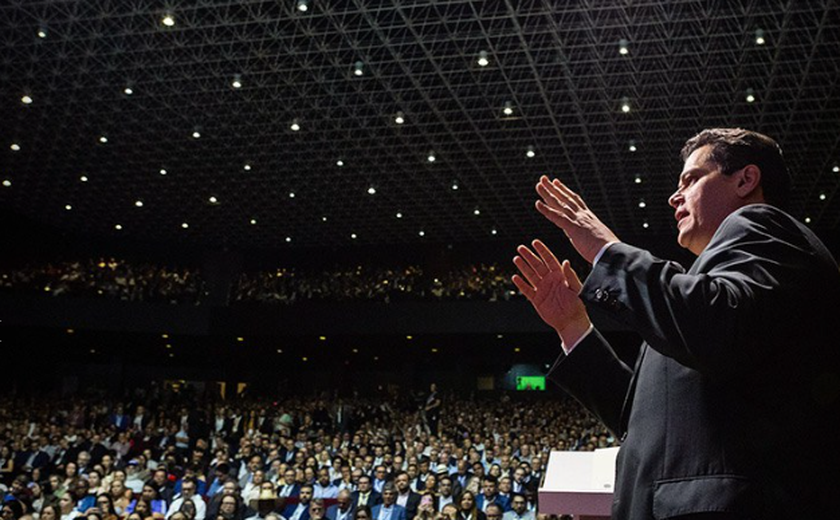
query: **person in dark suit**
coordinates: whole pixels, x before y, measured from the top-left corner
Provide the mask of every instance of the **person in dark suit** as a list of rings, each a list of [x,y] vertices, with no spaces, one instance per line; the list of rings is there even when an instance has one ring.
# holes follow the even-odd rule
[[[328,520],[353,520],[353,516],[355,511],[353,507],[353,502],[351,496],[351,492],[347,489],[343,489],[337,494],[336,503],[328,507],[325,516]]]
[[[410,488],[409,481],[409,477],[408,473],[404,471],[400,471],[395,476],[394,483],[397,493],[396,503],[405,508],[408,519],[413,520],[416,515],[421,499],[421,495],[415,492]]]
[[[498,489],[498,481],[493,475],[485,475],[482,480],[482,492],[476,496],[476,507],[481,511],[486,512],[487,506],[492,503],[498,504],[504,512],[509,510],[509,498],[499,494]]]
[[[369,475],[362,475],[358,481],[358,490],[352,492],[351,497],[354,510],[355,510],[362,506],[372,507],[382,503],[382,496],[372,488],[372,481]]]
[[[566,260],[561,264],[544,244],[534,240],[535,253],[523,245],[514,261],[520,272],[513,280],[541,316],[560,335],[563,350],[548,376],[580,401],[621,439],[612,516],[623,519],[676,518],[829,518],[837,514],[832,496],[840,484],[837,443],[802,443],[802,439],[830,439],[836,432],[828,425],[837,414],[840,385],[836,325],[840,296],[840,274],[835,260],[814,234],[781,209],[789,195],[789,177],[780,148],[770,137],[740,129],[715,129],[702,132],[687,142],[681,154],[685,164],[676,191],[668,201],[675,208],[679,244],[698,256],[689,270],[620,241],[565,184],[542,177],[538,185],[537,210],[561,228],[584,259],[594,267],[583,285]],[[590,314],[611,318],[638,332],[645,339],[633,368],[623,363],[588,318]]]

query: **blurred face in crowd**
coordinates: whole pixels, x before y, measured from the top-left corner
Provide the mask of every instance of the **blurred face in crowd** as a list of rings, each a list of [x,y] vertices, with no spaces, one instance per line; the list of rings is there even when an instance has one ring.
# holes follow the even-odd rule
[[[372,486],[369,476],[364,475],[359,478],[358,485],[358,490],[362,493],[366,493],[370,491]]]
[[[319,520],[323,518],[325,513],[323,503],[312,503],[310,506],[310,518],[313,520]]]
[[[386,471],[384,466],[377,466],[375,470],[375,478],[380,481],[385,479],[386,475]]]
[[[502,518],[503,512],[500,506],[494,503],[487,505],[485,513],[487,520],[498,520]]]
[[[310,486],[303,486],[300,490],[299,498],[300,502],[305,504],[309,502],[312,498],[313,490]]]
[[[261,470],[257,470],[253,475],[252,481],[255,486],[258,486],[263,482],[264,478],[264,472]]]
[[[475,505],[475,501],[473,495],[469,492],[463,492],[460,502],[460,506],[462,511],[468,511],[472,509]]]
[[[450,478],[446,477],[440,480],[438,486],[438,491],[439,495],[445,497],[449,497],[452,493],[452,482]]]
[[[527,506],[527,503],[524,497],[520,496],[514,496],[511,502],[511,507],[518,515],[522,515],[525,511]]]
[[[238,492],[237,487],[238,487],[236,483],[232,481],[228,481],[223,485],[222,492],[223,495],[234,495]]]
[[[320,485],[324,487],[329,486],[330,482],[330,476],[328,468],[321,468],[318,473],[318,480]]]
[[[289,469],[284,472],[283,477],[284,482],[286,485],[290,485],[294,484],[295,480],[295,472],[293,469]]]
[[[396,499],[396,494],[394,490],[390,488],[385,488],[387,489],[383,489],[382,496],[384,506],[392,506]]]
[[[147,484],[143,486],[142,491],[142,498],[150,502],[156,498],[157,493],[154,487]]]
[[[396,477],[394,482],[398,492],[402,494],[408,491],[409,485],[409,477],[406,473],[402,473]]]
[[[196,484],[192,482],[184,482],[181,488],[182,494],[185,499],[189,499],[195,494],[196,490]]]
[[[483,483],[483,491],[485,496],[490,497],[496,494],[497,488],[495,482],[486,479]]]
[[[64,494],[59,500],[59,505],[61,509],[62,514],[67,514],[74,509],[74,502],[72,498],[69,494]]]
[[[220,513],[226,516],[231,516],[235,514],[237,505],[237,501],[235,497],[231,495],[223,496],[220,506]]]
[[[39,520],[59,520],[57,517],[55,508],[52,506],[48,506],[43,508],[39,517]]]

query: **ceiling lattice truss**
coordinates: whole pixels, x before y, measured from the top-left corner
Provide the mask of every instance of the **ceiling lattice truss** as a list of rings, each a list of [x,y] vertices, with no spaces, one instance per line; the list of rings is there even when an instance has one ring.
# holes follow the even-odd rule
[[[0,7],[0,178],[0,205],[71,231],[165,241],[176,240],[247,247],[283,247],[527,239],[550,228],[534,210],[534,182],[544,173],[566,180],[619,235],[674,234],[673,213],[666,203],[681,166],[677,154],[685,139],[708,126],[744,126],[776,137],[786,151],[795,180],[794,215],[832,234],[840,222],[838,139],[840,135],[840,9],[835,1],[421,1],[309,0],[306,11],[298,10],[298,0],[40,0],[6,0]]]

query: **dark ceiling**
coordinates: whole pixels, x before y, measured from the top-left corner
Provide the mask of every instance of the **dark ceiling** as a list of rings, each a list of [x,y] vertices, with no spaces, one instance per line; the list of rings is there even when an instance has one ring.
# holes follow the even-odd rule
[[[666,203],[681,165],[677,155],[683,141],[706,126],[744,126],[776,137],[786,151],[794,178],[793,215],[811,223],[824,237],[840,226],[840,149],[840,8],[835,1],[417,1],[309,1],[307,11],[298,10],[298,0],[171,0],[5,0],[0,7],[0,207],[66,230],[94,236],[241,247],[282,247],[523,240],[551,229],[533,209],[535,181],[542,172],[565,179],[620,236],[674,235],[673,213]]]

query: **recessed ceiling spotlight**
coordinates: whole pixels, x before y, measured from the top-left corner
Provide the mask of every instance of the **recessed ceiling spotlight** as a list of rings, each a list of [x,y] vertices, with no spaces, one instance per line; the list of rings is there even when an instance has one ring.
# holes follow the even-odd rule
[[[480,210],[479,208],[475,208],[473,212],[473,214],[477,216],[480,215]]]
[[[10,187],[12,186],[12,182],[10,180],[6,179],[4,181],[3,179],[2,185],[5,187]]]
[[[640,184],[642,183],[642,179],[641,176],[637,175],[634,180],[634,181],[636,184]]]
[[[748,88],[746,91],[746,95],[745,99],[748,103],[752,103],[755,102],[756,98],[754,90],[752,88]]]
[[[395,216],[399,219],[403,218],[403,213],[399,211],[398,211]]]
[[[619,51],[618,51],[620,55],[625,55],[629,54],[629,44],[628,40],[624,39],[620,39],[619,42]]]
[[[764,31],[760,28],[755,30],[755,43],[758,45],[764,45],[766,42],[764,34]]]
[[[118,229],[118,231],[123,229],[123,226],[121,224],[117,224],[114,226],[117,231]]]
[[[291,122],[290,127],[291,130],[296,132],[300,130],[301,128],[299,122],[300,121],[296,118]]]
[[[181,226],[183,229],[187,229],[189,228],[189,224],[186,222],[185,222],[181,224]]]
[[[459,189],[459,185],[458,185],[457,181],[454,181],[451,186],[451,188],[454,192],[455,191]]]
[[[21,149],[20,145],[16,143],[12,143],[9,148],[13,151],[20,151]]]
[[[425,232],[422,230],[421,229],[418,233],[419,236],[421,237],[425,236]]]
[[[806,217],[804,220],[806,224],[810,224],[811,223],[811,219],[810,217]]]
[[[340,167],[344,166],[344,161],[340,159],[336,161],[336,165]]]
[[[33,101],[33,99],[31,96],[27,95],[23,95],[21,99],[21,102],[28,105],[29,103],[30,105]]]
[[[322,216],[321,220],[323,221],[321,222],[327,222],[328,218],[327,216]]]
[[[292,237],[288,236],[286,237],[285,238],[285,242],[289,243],[290,242],[292,241]]]
[[[167,170],[165,169],[160,169],[159,171],[160,175],[164,176],[167,175]]]
[[[241,76],[240,74],[235,74],[233,79],[231,85],[234,89],[238,89],[242,87],[242,83]]]
[[[364,63],[361,61],[356,61],[354,64],[353,74],[356,76],[360,76],[364,75]]]
[[[37,36],[42,39],[46,38],[48,36],[48,32],[46,27],[42,26],[40,26],[37,32]]]
[[[357,237],[358,236],[354,233],[351,233],[350,237],[355,240]]]
[[[487,51],[483,50],[479,52],[477,60],[477,64],[481,67],[486,67],[490,64],[489,57]]]
[[[822,201],[826,200],[827,197],[825,193],[820,193],[819,198]]]
[[[372,195],[376,194],[377,190],[372,186],[370,186],[367,191],[368,195]]]
[[[246,163],[243,167],[244,170],[246,171],[250,171],[252,169],[251,165]]]
[[[297,10],[301,12],[307,12],[309,8],[309,5],[308,0],[298,0],[297,5]]]
[[[215,204],[219,202],[218,201],[217,197],[214,196],[210,196],[208,199],[208,200],[211,204]]]
[[[491,235],[497,235],[497,230],[495,229],[491,229]]]
[[[642,226],[644,229],[648,229],[649,228],[649,224],[646,220],[645,222],[643,222]]]
[[[164,26],[171,27],[175,25],[175,20],[174,16],[170,14],[165,14],[161,21],[161,22]]]
[[[624,113],[628,113],[632,110],[631,109],[629,98],[625,97],[623,97],[621,101],[621,103],[620,107],[622,112]]]
[[[638,204],[638,207],[641,208],[646,208],[646,204],[644,200],[640,200]]]
[[[436,161],[436,157],[434,151],[430,151],[427,157],[427,161],[430,162],[434,162]]]
[[[840,165],[835,165],[834,167],[833,165],[832,171],[835,173],[840,173]]]
[[[502,110],[502,111],[505,116],[509,116],[513,115],[514,111],[512,103],[510,101],[506,101]]]
[[[130,87],[125,87],[123,91],[125,95],[132,95],[134,92],[132,88]]]
[[[99,142],[104,144],[108,142],[108,138],[105,136],[100,136],[99,138]]]
[[[201,136],[200,132],[197,130],[196,130],[192,133],[192,137],[195,139],[199,139]]]
[[[636,142],[635,140],[630,140],[628,146],[628,150],[631,152],[635,152],[637,151],[637,147]]]
[[[82,182],[88,182],[89,179],[88,178],[86,175],[82,175],[79,180]]]
[[[532,158],[535,157],[535,151],[533,146],[528,146],[526,153],[526,157],[528,158]]]
[[[68,205],[65,205],[65,210],[69,211],[72,210],[72,206],[70,204],[66,204]]]
[[[255,225],[257,224],[257,220],[255,219],[251,219],[250,222],[251,225]]]
[[[294,192],[290,192],[289,194],[289,198],[295,198],[295,194]]]
[[[405,120],[405,117],[403,112],[402,111],[398,111],[395,116],[394,121],[396,124],[400,125],[404,124]]]
[[[136,200],[134,204],[135,204],[135,206],[139,208],[144,206],[144,204],[142,200]]]

